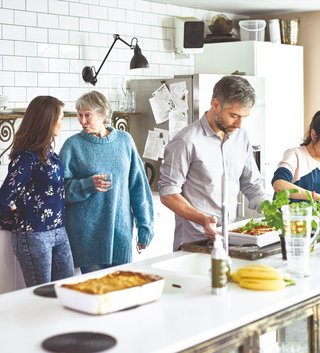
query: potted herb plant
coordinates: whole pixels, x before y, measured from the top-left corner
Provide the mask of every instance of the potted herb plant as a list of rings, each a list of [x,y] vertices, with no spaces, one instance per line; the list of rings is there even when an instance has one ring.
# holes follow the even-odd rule
[[[290,203],[290,192],[291,190],[283,190],[277,193],[272,201],[267,200],[263,201],[260,207],[261,210],[264,215],[265,220],[268,225],[279,231],[279,234],[282,254],[282,258],[285,260],[287,259],[286,255],[285,242],[284,234],[285,234],[283,221],[282,216],[281,207]]]
[[[285,242],[285,231],[284,226],[281,209],[282,206],[290,204],[290,194],[299,192],[295,189],[289,189],[287,190],[283,190],[277,193],[272,201],[267,200],[263,201],[260,207],[261,210],[264,215],[265,220],[268,225],[279,231],[280,242],[281,246],[282,256],[283,260],[287,259],[286,253]],[[319,216],[320,210],[320,203],[313,200],[311,193],[307,192],[308,201],[303,201],[299,203],[301,206],[301,203],[305,203],[312,206],[312,211],[313,215]]]

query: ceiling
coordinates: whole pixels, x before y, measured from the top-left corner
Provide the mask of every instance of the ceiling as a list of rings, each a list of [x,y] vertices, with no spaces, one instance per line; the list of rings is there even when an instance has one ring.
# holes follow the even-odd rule
[[[320,0],[196,0],[150,0],[154,2],[165,3],[173,5],[210,10],[220,12],[245,15],[257,15],[261,14],[265,15],[278,14],[293,13],[315,11],[320,11]]]

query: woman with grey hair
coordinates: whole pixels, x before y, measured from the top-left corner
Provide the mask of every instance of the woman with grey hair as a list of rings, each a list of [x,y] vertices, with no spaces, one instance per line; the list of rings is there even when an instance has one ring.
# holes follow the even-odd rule
[[[130,262],[132,258],[132,244],[133,228],[134,222],[138,230],[137,243],[138,250],[145,248],[151,242],[153,235],[153,209],[152,196],[142,162],[132,138],[130,134],[105,125],[110,120],[111,108],[105,96],[96,90],[82,95],[76,102],[76,108],[79,121],[82,127],[82,131],[66,140],[60,152],[60,157],[65,168],[66,210],[66,226],[68,233],[75,264],[84,273]],[[112,175],[112,179],[107,180],[106,175]]]

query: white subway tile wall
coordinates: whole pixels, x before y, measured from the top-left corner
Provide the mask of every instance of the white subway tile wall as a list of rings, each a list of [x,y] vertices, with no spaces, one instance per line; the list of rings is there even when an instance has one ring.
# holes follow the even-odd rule
[[[194,69],[193,55],[178,55],[173,52],[174,32],[173,16],[191,16],[205,21],[208,26],[216,12],[139,0],[0,0],[0,94],[9,96],[9,108],[24,107],[37,95],[52,95],[64,101],[66,111],[74,111],[74,102],[83,93],[94,88],[82,80],[81,73],[84,66],[94,66],[98,69],[113,41],[113,34],[117,33],[129,43],[134,36],[138,38],[139,44],[150,65],[150,69],[129,70],[129,63],[133,53],[124,43],[117,42],[100,72],[95,89],[104,93],[111,102],[113,109],[117,109],[122,88],[126,88],[130,79],[145,78],[170,77],[176,74],[192,74]],[[56,142],[56,149],[58,152],[65,139],[80,130],[77,118],[64,118],[62,131]],[[0,184],[3,180],[7,171],[8,158],[6,153],[0,160]],[[5,148],[5,143],[0,141],[0,154]],[[227,14],[231,18],[237,18],[237,15]],[[20,124],[17,120],[15,128]]]

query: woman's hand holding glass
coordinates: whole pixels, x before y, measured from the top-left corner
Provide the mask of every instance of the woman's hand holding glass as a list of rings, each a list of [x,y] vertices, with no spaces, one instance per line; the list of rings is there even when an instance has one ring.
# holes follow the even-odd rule
[[[92,177],[93,179],[93,181],[96,191],[101,192],[105,192],[111,189],[112,189],[112,174],[110,173],[98,173]]]

